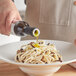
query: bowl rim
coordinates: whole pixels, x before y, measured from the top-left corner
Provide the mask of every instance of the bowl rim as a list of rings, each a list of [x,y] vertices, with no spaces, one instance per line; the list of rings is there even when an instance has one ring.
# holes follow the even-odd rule
[[[24,63],[14,62],[4,58],[0,56],[0,59],[5,62],[16,65],[21,66],[60,66],[71,63],[76,61],[76,59],[71,60],[69,61],[61,62],[57,62],[49,64],[30,64]],[[37,41],[34,39],[30,40],[26,40],[14,42],[10,43],[0,46],[0,47],[12,44],[23,42],[28,41]],[[45,39],[40,39],[38,40],[48,41],[61,42],[65,43],[72,44],[72,43],[59,40],[55,40]]]

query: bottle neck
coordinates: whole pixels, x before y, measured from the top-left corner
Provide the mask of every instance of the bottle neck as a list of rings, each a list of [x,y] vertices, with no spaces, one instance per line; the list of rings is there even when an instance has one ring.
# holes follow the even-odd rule
[[[25,33],[29,35],[34,36],[33,33],[33,32],[35,28],[34,27],[26,26],[24,29],[24,33]]]

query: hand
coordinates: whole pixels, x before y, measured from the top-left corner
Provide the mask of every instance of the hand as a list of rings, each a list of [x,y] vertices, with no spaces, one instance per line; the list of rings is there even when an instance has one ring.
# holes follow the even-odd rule
[[[17,9],[15,5],[12,1],[13,0],[0,0],[0,33],[2,34],[9,35],[11,30],[11,24],[14,19],[14,21],[17,20],[21,20],[21,18]]]

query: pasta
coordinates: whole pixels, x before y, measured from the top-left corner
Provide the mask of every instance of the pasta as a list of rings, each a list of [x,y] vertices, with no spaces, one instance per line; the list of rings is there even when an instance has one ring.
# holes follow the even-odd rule
[[[62,62],[62,58],[60,54],[59,54],[57,49],[56,48],[54,44],[49,44],[51,43],[45,44],[45,42],[41,40],[40,42],[40,40],[36,42],[32,42],[28,44],[21,46],[21,49],[17,51],[17,53],[15,59],[16,62],[19,62],[31,64],[49,64],[53,62]]]

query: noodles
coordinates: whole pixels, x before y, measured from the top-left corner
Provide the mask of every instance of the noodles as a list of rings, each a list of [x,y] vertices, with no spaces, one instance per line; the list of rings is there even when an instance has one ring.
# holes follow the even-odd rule
[[[47,44],[46,45],[44,41],[39,41],[37,42],[32,42],[28,44],[22,46],[20,50],[17,51],[17,54],[15,58],[16,62],[19,62],[33,64],[49,64],[53,62],[59,62],[57,61],[62,62],[61,56],[58,52],[58,51],[54,45],[49,43]]]

